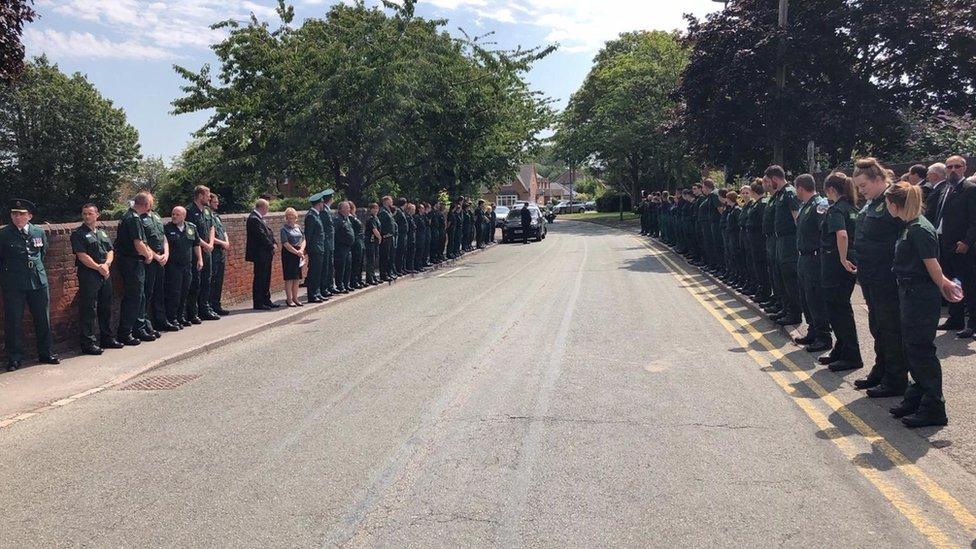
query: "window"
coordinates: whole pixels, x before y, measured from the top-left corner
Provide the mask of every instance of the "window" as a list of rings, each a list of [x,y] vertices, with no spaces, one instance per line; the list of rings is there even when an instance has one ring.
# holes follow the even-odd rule
[[[497,195],[496,205],[510,207],[514,205],[518,200],[517,195]]]

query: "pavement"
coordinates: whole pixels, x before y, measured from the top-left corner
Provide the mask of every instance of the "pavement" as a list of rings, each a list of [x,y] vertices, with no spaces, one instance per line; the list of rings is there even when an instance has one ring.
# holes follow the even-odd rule
[[[632,234],[588,223],[558,221],[542,243],[497,246],[442,272],[317,308],[298,320],[260,330],[245,339],[156,368],[133,383],[164,375],[185,383],[169,390],[128,390],[125,383],[0,428],[1,547],[60,546],[408,547],[776,546],[900,547],[970,545],[976,535],[976,483],[972,474],[925,437],[946,438],[945,431],[909,432],[849,386],[850,379],[826,372],[754,311],[659,246]]]

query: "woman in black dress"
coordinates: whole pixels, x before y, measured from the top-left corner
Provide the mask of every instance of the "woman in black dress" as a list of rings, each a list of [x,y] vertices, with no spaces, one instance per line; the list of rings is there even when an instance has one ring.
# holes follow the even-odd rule
[[[305,256],[306,242],[301,228],[298,223],[298,216],[295,208],[288,208],[285,212],[285,222],[280,231],[280,240],[284,250],[281,257],[283,277],[285,282],[286,302],[289,307],[304,306],[298,299],[299,283],[302,276],[301,263]]]

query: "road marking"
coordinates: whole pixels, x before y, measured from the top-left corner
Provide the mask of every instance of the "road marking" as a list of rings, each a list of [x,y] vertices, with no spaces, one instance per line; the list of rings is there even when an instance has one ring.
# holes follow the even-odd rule
[[[720,301],[720,296],[694,279],[690,273],[669,257],[668,253],[635,237],[644,246],[656,252],[654,257],[668,265],[673,274],[686,285],[686,289],[705,307],[760,366],[773,366],[764,357],[749,347],[749,343],[721,313],[725,313],[739,325],[777,361],[787,366],[791,372],[816,394],[818,398],[847,421],[872,447],[878,448],[895,467],[918,486],[933,500],[944,508],[962,526],[970,531],[976,530],[976,519],[969,510],[933,480],[858,416],[832,395],[775,346],[751,323],[740,316],[738,312]],[[860,461],[858,470],[924,535],[936,546],[953,545],[944,534],[922,516],[920,510],[907,502],[899,490],[883,479],[879,472],[866,463]],[[767,372],[817,425],[826,432],[830,429],[836,430],[827,418],[810,404],[809,400],[796,396],[792,386],[780,372],[773,370]],[[846,456],[854,447],[842,437],[831,437],[833,441]],[[694,291],[695,287],[711,298],[711,303]]]
[[[439,278],[444,277],[462,269],[464,268],[462,267],[458,267],[438,275],[434,278]]]

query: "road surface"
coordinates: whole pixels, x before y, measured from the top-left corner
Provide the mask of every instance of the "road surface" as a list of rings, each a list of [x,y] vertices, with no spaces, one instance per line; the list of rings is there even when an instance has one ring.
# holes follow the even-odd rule
[[[454,267],[335,304],[296,322],[148,374],[191,376],[174,390],[108,390],[0,430],[0,546],[444,547],[467,546],[536,547],[814,546],[867,547],[966,546],[976,537],[974,478],[920,435],[905,431],[878,406],[850,388],[850,380],[819,369],[779,331],[658,247],[633,235],[592,224],[561,221],[542,243],[497,246]]]

